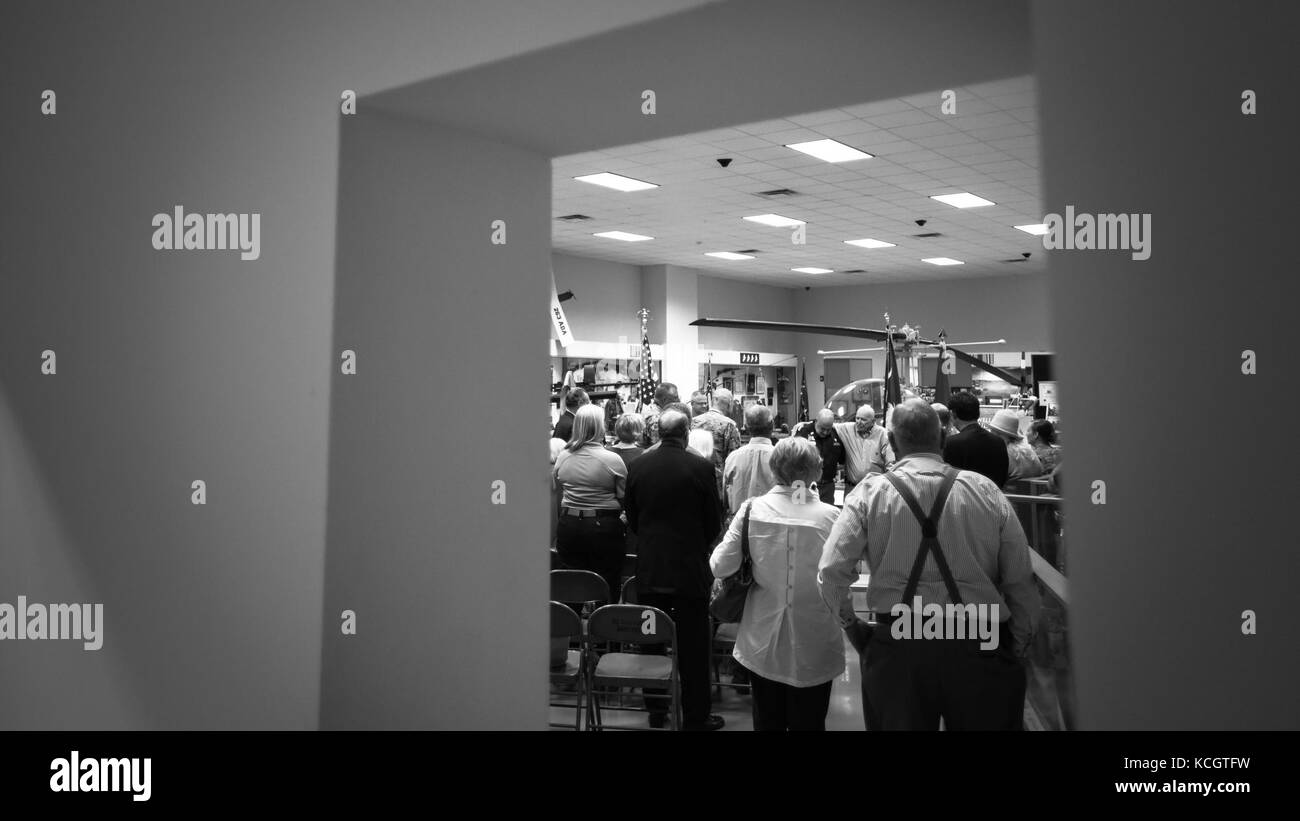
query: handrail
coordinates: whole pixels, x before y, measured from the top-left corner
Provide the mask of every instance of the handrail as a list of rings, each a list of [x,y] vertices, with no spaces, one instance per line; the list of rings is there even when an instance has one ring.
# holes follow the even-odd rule
[[[1063,603],[1069,605],[1068,590],[1066,578],[1048,562],[1034,549],[1030,547],[1030,558],[1034,573]]]

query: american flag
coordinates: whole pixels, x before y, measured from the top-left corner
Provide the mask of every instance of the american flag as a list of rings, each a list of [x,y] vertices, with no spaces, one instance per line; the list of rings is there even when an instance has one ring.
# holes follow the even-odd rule
[[[641,376],[638,386],[638,399],[643,407],[653,403],[656,386],[651,371],[651,350],[647,335],[643,333],[643,341],[641,355]]]
[[[805,422],[809,421],[809,397],[806,382],[806,360],[801,371],[798,418],[798,422]]]
[[[901,389],[900,378],[893,340],[894,330],[892,326],[886,328],[886,351],[884,397],[883,398],[886,408],[894,407],[901,403]]]

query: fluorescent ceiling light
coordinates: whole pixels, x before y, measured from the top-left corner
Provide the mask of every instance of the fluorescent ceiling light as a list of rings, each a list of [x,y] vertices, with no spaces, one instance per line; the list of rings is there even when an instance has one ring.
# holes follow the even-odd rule
[[[753,255],[742,254],[733,252],[708,252],[704,255],[712,257],[729,260],[740,260],[755,259]]]
[[[848,240],[843,242],[848,244],[866,248],[879,248],[896,247],[895,244],[867,238],[869,239]]]
[[[922,259],[921,261],[932,264],[942,266],[965,264],[961,261],[945,257],[938,257],[936,258],[930,258]]]
[[[943,203],[959,208],[967,208],[987,206],[996,204],[988,200],[966,192],[961,193],[932,196],[930,198]]]
[[[631,242],[653,240],[653,237],[636,234],[620,231],[611,231],[593,234],[594,236]]]
[[[831,139],[819,140],[786,145],[786,147],[809,155],[828,162],[835,163],[872,158],[874,156]]]
[[[660,186],[611,173],[604,172],[576,177],[575,180],[589,183],[625,192],[653,189]]]
[[[812,267],[791,268],[792,271],[801,273],[814,274],[823,274],[832,273],[834,269],[828,269]]]
[[[775,214],[762,214],[764,215],[750,216],[742,218],[748,221],[755,222],[765,225],[775,227],[791,227],[804,224],[802,220],[797,220]]]
[[[1045,224],[1027,224],[1014,226],[1017,229],[1036,236],[1044,235],[1048,233],[1048,226]]]

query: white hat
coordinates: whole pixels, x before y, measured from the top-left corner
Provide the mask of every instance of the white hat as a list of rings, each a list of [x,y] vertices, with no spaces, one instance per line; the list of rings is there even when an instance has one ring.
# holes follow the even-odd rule
[[[998,410],[989,424],[991,429],[995,430],[1012,437],[1014,439],[1018,440],[1022,438],[1019,432],[1019,416],[1014,410],[1008,409]]]

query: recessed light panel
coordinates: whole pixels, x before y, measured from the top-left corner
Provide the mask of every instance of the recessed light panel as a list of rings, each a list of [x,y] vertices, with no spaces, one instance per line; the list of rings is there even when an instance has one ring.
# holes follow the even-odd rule
[[[1022,231],[1035,236],[1040,236],[1048,233],[1048,226],[1045,224],[1028,224],[1013,226],[1018,230]]]
[[[712,257],[729,260],[741,260],[754,259],[755,257],[750,255],[732,252],[708,252],[704,255]]]
[[[653,237],[631,233],[620,231],[611,231],[607,232],[602,232],[594,234],[594,236],[630,242],[646,241],[654,239]]]
[[[831,139],[819,140],[786,145],[786,147],[809,155],[828,162],[837,163],[856,160],[869,159],[873,156],[857,149]]]
[[[610,173],[605,172],[575,177],[575,180],[589,183],[624,192],[628,192],[652,189],[659,187],[658,185]]]
[[[869,238],[867,239],[849,240],[844,243],[865,248],[879,248],[896,247],[895,244]]]
[[[832,273],[834,269],[830,269],[811,267],[792,268],[792,271],[801,273],[812,274],[823,274]]]
[[[790,218],[775,214],[764,214],[760,215],[743,217],[745,220],[773,227],[791,227],[804,224],[803,221]]]
[[[943,203],[959,208],[967,208],[980,207],[993,205],[996,203],[967,192],[960,193],[932,196],[930,198]]]
[[[922,259],[921,261],[932,264],[941,266],[958,265],[965,263],[961,261],[945,257],[939,257],[935,258],[930,258]]]

